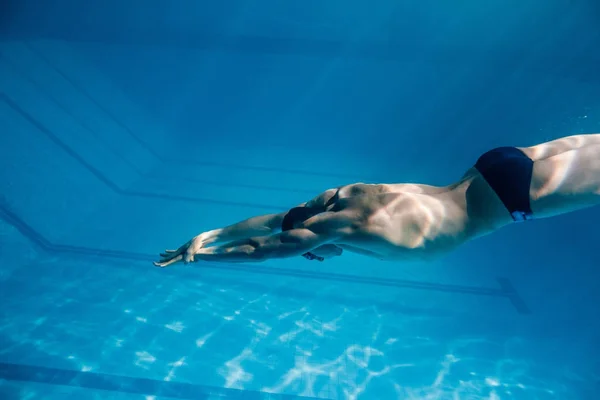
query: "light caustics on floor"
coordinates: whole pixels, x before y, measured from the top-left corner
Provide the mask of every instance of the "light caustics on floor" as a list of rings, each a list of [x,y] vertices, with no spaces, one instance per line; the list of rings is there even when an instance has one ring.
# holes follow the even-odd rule
[[[40,304],[21,306],[22,315],[2,324],[0,332],[5,342],[13,344],[0,351],[0,360],[12,357],[24,350],[34,359],[0,364],[0,380],[41,383],[107,391],[179,398],[255,398],[292,399],[296,396],[329,399],[383,398],[424,399],[450,398],[455,399],[546,398],[561,398],[565,391],[542,366],[515,356],[532,344],[522,339],[496,340],[472,337],[453,340],[430,336],[426,337],[413,333],[418,326],[436,326],[435,318],[417,315],[399,316],[380,312],[376,307],[350,308],[340,305],[274,296],[267,292],[248,296],[243,284],[232,288],[208,282],[175,292],[174,288],[181,287],[176,277],[167,278],[163,288],[148,291],[147,295],[132,295],[152,286],[153,277],[139,279],[132,291],[116,290],[101,304],[76,304],[95,280],[97,285],[93,290],[105,289],[131,272],[126,271],[116,278],[85,277],[65,295],[58,286],[53,294],[46,289],[54,284],[52,278],[33,289],[40,294]],[[20,298],[16,295],[7,306],[19,309]],[[89,313],[67,322],[81,310]],[[45,316],[32,321],[35,314]],[[202,385],[187,382],[207,382]]]

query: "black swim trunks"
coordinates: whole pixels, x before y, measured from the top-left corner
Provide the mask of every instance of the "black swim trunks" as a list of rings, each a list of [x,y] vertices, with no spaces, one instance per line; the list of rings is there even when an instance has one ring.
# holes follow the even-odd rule
[[[520,150],[514,147],[499,147],[484,153],[476,162],[475,167],[481,174],[503,203],[511,215],[514,221],[518,222],[533,219],[533,214],[531,209],[529,193],[533,170],[533,161]]]

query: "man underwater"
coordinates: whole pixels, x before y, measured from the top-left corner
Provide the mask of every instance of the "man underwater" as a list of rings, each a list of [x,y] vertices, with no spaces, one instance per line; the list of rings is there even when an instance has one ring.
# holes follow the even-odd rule
[[[277,258],[300,256],[319,261],[341,255],[344,250],[384,260],[430,259],[448,253],[467,241],[493,232],[511,223],[554,216],[600,204],[600,134],[581,134],[557,139],[530,147],[500,147],[487,152],[455,183],[442,187],[419,184],[368,184],[358,183],[327,190],[309,201],[282,213],[257,216],[226,227],[201,233],[175,250],[166,250],[155,265],[165,267],[178,262],[256,262]]]

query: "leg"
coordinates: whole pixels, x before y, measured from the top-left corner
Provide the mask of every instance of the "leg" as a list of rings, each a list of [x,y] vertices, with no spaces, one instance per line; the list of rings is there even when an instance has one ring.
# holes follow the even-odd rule
[[[557,215],[600,204],[600,135],[588,135],[593,139],[591,144],[563,152],[545,159],[535,161],[530,192],[532,209],[536,217],[546,217]]]
[[[574,135],[560,138],[555,140],[524,148],[518,148],[534,161],[544,160],[569,151],[574,150],[593,145],[600,145],[600,134],[583,134],[579,135]]]

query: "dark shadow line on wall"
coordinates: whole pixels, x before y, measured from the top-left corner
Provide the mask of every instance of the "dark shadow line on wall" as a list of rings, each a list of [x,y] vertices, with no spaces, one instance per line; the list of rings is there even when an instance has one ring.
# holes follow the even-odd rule
[[[103,106],[85,90],[84,90],[67,75],[48,59],[47,57],[32,46],[27,41],[23,41],[24,45],[28,48],[30,52],[34,54],[43,61],[74,88],[81,93],[100,110],[108,116],[130,136],[136,142],[158,160],[162,160],[161,156],[150,147],[146,142],[142,140],[136,135],[135,135],[131,129],[119,120],[107,109]]]
[[[239,207],[244,207],[263,210],[267,210],[271,212],[281,212],[287,208],[271,205],[210,199],[164,194],[142,192],[123,189],[118,186],[108,178],[98,169],[85,160],[85,159],[63,142],[46,127],[23,109],[4,93],[0,93],[0,99],[4,100],[6,104],[47,137],[55,144],[92,174],[97,179],[114,192],[120,195],[172,200],[223,205]]]
[[[87,123],[73,113],[58,100],[46,90],[30,76],[23,71],[5,56],[1,58],[12,68],[15,73],[20,75],[34,86],[38,92],[42,94],[47,98],[51,100],[54,104],[74,121],[82,128],[103,144],[111,153],[119,158],[135,172],[138,176],[142,176],[142,173],[135,165],[119,154],[104,140],[99,136],[95,130],[90,127]]]
[[[92,30],[72,32],[55,27],[37,31],[33,28],[8,31],[0,28],[0,33],[4,38],[12,40],[58,40],[73,43],[88,43],[109,45],[142,46],[147,47],[220,51],[245,54],[268,54],[319,57],[328,59],[341,57],[348,59],[407,62],[405,55],[409,53],[419,53],[422,49],[421,42],[407,36],[399,37],[392,40],[379,40],[375,39],[354,43],[350,46],[343,40],[332,38],[328,39],[293,36],[269,36],[265,34],[240,34],[234,35],[208,30],[192,32],[175,30],[150,32],[146,31],[135,33],[129,32],[125,35],[116,30],[104,31]],[[475,37],[472,42],[466,41],[452,45],[447,45],[435,52],[429,52],[421,57],[425,62],[440,62],[451,65],[465,65],[477,60],[478,43]],[[519,47],[499,45],[497,51],[498,63],[508,66],[514,65],[514,60],[522,57],[529,47]],[[589,63],[598,59],[592,51],[578,57],[579,62]],[[544,56],[545,63],[556,63],[560,58],[552,54]],[[544,70],[542,65],[527,66],[532,71]],[[596,44],[591,37],[589,46],[590,50]],[[568,43],[562,42],[557,44],[564,47]],[[530,37],[529,44],[535,44]]]
[[[118,157],[136,173],[140,178],[145,176],[135,165],[119,154],[99,137],[96,131],[70,111],[58,100],[52,95],[45,90],[32,78],[26,74],[4,56],[3,59],[17,73],[32,84],[39,92],[44,94],[48,98],[60,109],[81,127],[92,134],[92,136],[101,141],[114,155]],[[263,185],[233,184],[226,182],[209,181],[197,179],[193,178],[186,178],[187,182],[201,183],[202,184],[223,187],[244,188],[260,190],[305,194],[312,196],[322,190],[293,189],[281,187],[271,187]],[[234,166],[226,164],[219,164],[217,165],[224,168],[241,169],[246,169],[247,167],[238,165]],[[270,169],[275,172],[282,171],[274,168]],[[75,88],[82,92],[79,88]]]
[[[185,177],[185,182],[192,184],[198,184],[223,188],[231,188],[238,189],[242,188],[247,189],[263,191],[284,192],[308,196],[309,198],[313,198],[318,193],[322,192],[324,188],[309,190],[311,189],[293,189],[284,187],[261,185],[256,185],[241,183],[230,183],[227,181],[222,181],[198,179],[193,175],[190,178]],[[162,179],[160,176],[151,178],[152,181],[160,181],[164,179],[171,181],[171,179],[166,176]]]
[[[304,397],[285,394],[264,393],[259,391],[226,388],[188,383],[142,378],[137,378],[111,374],[79,371],[65,369],[8,363],[0,363],[0,379],[13,381],[37,383],[66,386],[88,389],[171,398],[184,399],[207,400],[213,398],[236,399],[257,399],[292,400],[296,399],[311,400],[317,400],[312,397]]]
[[[212,275],[202,275],[203,283],[226,286],[245,293],[254,292],[260,295],[267,293],[281,298],[305,300],[304,306],[314,301],[358,309],[370,308],[398,315],[421,317],[443,318],[441,317],[451,318],[463,313],[468,313],[474,311],[466,309],[443,309],[414,305],[406,305],[402,300],[392,300],[384,301],[367,297],[369,296],[356,297],[349,293],[346,287],[332,282],[316,291],[304,286],[299,287],[296,282],[287,281],[282,284],[273,284],[271,280],[258,283],[247,280],[243,282],[238,278],[223,276]],[[396,294],[399,299],[401,294]],[[195,275],[192,279],[196,279]]]
[[[521,299],[508,280],[503,278],[500,282],[502,289],[485,288],[433,283],[396,279],[386,279],[371,277],[362,277],[350,275],[279,268],[264,267],[259,265],[254,265],[250,268],[234,264],[218,263],[203,263],[203,267],[221,270],[231,270],[268,275],[283,276],[338,282],[352,283],[387,287],[406,288],[440,292],[468,294],[501,298],[508,298],[515,306],[518,312],[522,314],[530,314],[529,310]],[[72,255],[147,262],[153,261],[155,257],[147,254],[67,245],[53,244],[9,209],[7,205],[0,202],[0,218],[17,229],[23,235],[42,250],[53,255]]]
[[[190,165],[206,167],[216,167],[232,169],[250,170],[264,172],[273,172],[297,175],[312,176],[318,176],[328,178],[362,180],[371,180],[373,179],[360,178],[352,174],[328,173],[302,170],[252,166],[236,164],[200,161],[194,160],[166,159],[151,148],[151,146],[141,139],[127,126],[105,107],[103,106],[86,91],[63,72],[44,55],[34,48],[29,43],[24,42],[28,49],[35,54],[60,75],[76,89],[91,101],[94,105],[111,119],[119,126],[127,132],[130,137],[131,137],[159,161],[164,164],[171,164]]]

